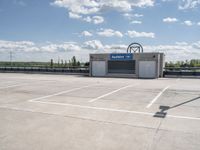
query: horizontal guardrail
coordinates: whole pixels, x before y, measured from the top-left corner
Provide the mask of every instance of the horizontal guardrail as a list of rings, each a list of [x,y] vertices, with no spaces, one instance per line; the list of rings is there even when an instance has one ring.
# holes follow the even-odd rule
[[[171,75],[184,76],[200,76],[200,72],[188,72],[174,71],[164,71],[164,76],[167,75]]]
[[[200,67],[168,67],[164,68],[164,77],[165,75],[169,75],[184,76],[200,76]]]
[[[186,70],[199,70],[200,72],[200,67],[166,67],[163,69],[168,70],[183,70],[181,71]]]
[[[4,71],[5,73],[5,71],[14,72],[49,72],[54,73],[52,72],[67,73],[89,73],[89,68],[83,67],[72,67],[62,68],[58,68],[42,67],[0,67],[0,71]]]
[[[60,68],[42,67],[0,67],[0,72],[38,72],[45,73],[43,72],[50,73],[73,73],[88,74],[89,72],[89,68],[87,67],[66,67]],[[164,73],[163,71],[164,76],[168,75],[179,76],[200,76],[200,67],[184,68],[172,68],[167,67],[165,68],[164,69]]]

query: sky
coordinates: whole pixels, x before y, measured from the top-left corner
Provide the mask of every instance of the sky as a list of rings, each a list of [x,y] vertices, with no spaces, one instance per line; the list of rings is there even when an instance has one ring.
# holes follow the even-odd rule
[[[200,0],[0,0],[0,61],[10,61],[10,54],[12,54],[12,61],[50,61],[50,59],[57,61],[61,59],[68,60],[74,55],[82,62],[88,61],[90,53],[117,53],[126,52],[127,46],[133,42],[139,42],[143,47],[145,52],[164,52],[166,56],[166,61],[171,61],[195,59],[200,59]]]

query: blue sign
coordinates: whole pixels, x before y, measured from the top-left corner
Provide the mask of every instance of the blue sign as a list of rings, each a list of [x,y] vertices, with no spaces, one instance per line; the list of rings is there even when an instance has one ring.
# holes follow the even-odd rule
[[[119,54],[120,53],[116,54],[110,54],[110,60],[133,60],[133,54],[131,53],[125,53]]]

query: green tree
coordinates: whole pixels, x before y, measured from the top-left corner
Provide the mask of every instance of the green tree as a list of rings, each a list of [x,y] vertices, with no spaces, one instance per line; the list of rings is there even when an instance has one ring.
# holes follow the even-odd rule
[[[86,67],[90,66],[89,65],[89,62],[87,62],[83,65]],[[167,63],[166,62],[166,64],[167,64]]]
[[[76,66],[80,67],[81,64],[78,60]]]
[[[53,68],[53,59],[51,59],[50,63],[50,67]]]
[[[76,66],[77,64],[76,57],[74,55],[71,60],[71,62],[72,66]]]
[[[71,60],[69,60],[68,65],[68,67],[71,67],[72,65]]]
[[[61,65],[63,68],[64,63],[63,59],[61,59]]]

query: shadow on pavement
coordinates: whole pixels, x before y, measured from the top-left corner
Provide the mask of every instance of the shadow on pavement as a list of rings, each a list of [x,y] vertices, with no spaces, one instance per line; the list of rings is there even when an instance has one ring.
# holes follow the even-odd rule
[[[154,117],[165,118],[167,114],[167,110],[172,109],[178,107],[187,103],[189,103],[196,100],[200,99],[200,96],[197,97],[192,99],[181,103],[170,107],[171,106],[161,106],[159,107],[160,111],[156,112],[154,115]]]

